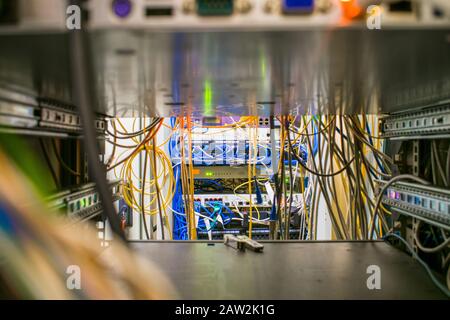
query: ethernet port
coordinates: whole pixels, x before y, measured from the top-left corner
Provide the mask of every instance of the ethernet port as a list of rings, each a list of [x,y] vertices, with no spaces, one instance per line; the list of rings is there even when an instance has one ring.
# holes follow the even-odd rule
[[[197,11],[198,15],[203,16],[228,16],[233,14],[234,0],[196,0],[197,7]]]

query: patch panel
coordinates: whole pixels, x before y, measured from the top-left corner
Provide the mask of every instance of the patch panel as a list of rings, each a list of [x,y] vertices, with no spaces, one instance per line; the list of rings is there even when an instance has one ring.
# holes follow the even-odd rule
[[[0,125],[5,126],[23,128],[32,128],[38,126],[38,118],[36,115],[38,105],[36,99],[35,99],[29,95],[21,93],[16,91],[3,88],[0,88]]]
[[[81,120],[79,116],[76,112],[74,106],[66,105],[51,101],[40,101],[41,108],[39,126],[42,127],[72,131],[81,131]],[[106,121],[104,117],[97,115],[97,119],[95,121],[95,128],[99,131],[105,132],[106,128]]]
[[[13,102],[21,105],[28,106],[32,106],[37,107],[38,104],[32,93],[30,92],[25,93],[19,88],[0,87],[0,100],[5,101]]]
[[[4,115],[0,114],[0,126],[12,127],[19,128],[32,128],[36,127],[38,122],[37,118],[30,118],[20,117],[8,115]]]
[[[414,112],[409,112],[388,116],[382,119],[382,132],[384,137],[392,138],[399,137],[406,137],[413,136],[418,139],[423,138],[427,135],[448,134],[450,133],[450,105],[437,106]]]
[[[397,182],[388,188],[382,198],[382,203],[388,205],[404,214],[406,214],[444,228],[450,229],[450,190],[411,183],[403,182]],[[379,184],[383,185],[384,181],[376,180]]]
[[[37,99],[31,94],[26,94],[16,90],[0,88],[0,125],[19,129],[23,128],[30,129],[49,129],[74,133],[81,132],[81,121],[74,106],[66,104],[50,99]],[[95,127],[99,132],[104,133],[106,129],[106,118],[98,113],[95,122]]]
[[[243,165],[248,164],[249,151],[252,146],[248,140],[210,140],[194,140],[192,143],[192,160],[195,166],[216,166]],[[269,166],[271,163],[271,150],[270,143],[259,143],[257,147],[257,165],[264,165]],[[181,158],[181,153],[179,149],[175,148],[172,151],[172,158],[174,163],[178,163]],[[188,150],[188,146],[186,146],[185,152],[187,161]]]
[[[80,125],[80,120],[79,116],[74,113],[65,111],[58,108],[52,108],[42,107],[41,111],[41,115],[40,126],[42,127],[46,127],[64,129],[75,130],[79,129]]]

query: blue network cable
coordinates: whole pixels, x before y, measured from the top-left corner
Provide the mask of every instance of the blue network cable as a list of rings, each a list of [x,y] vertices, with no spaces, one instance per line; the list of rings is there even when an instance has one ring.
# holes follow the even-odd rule
[[[318,151],[318,140],[317,136],[318,134],[317,125],[314,124],[314,121],[313,123],[313,131],[314,133],[313,138],[314,136],[313,143],[313,157],[316,156],[316,155]]]
[[[174,195],[172,201],[172,208],[176,211],[180,213],[184,214],[184,207],[182,203],[182,192],[180,176],[180,167],[176,165],[174,169],[175,183],[175,190]],[[174,223],[173,232],[173,240],[186,240],[187,238],[187,224],[185,216],[179,214],[173,213],[173,219]],[[185,232],[182,231],[186,230]]]
[[[14,221],[13,216],[11,213],[11,209],[7,207],[4,203],[0,202],[0,229],[1,229],[5,232],[11,235],[15,233],[16,231],[16,225],[17,221]]]
[[[224,226],[230,223],[234,214],[234,213],[229,207],[224,205],[222,202],[216,201],[211,201],[203,205],[199,202],[194,203],[195,210],[202,214],[204,212],[207,214],[204,214],[206,216],[213,220],[208,229],[203,219],[199,220],[197,228],[201,231],[208,232],[214,229],[217,226],[219,215],[221,218]],[[204,206],[208,206],[213,209],[212,211]],[[228,215],[224,212],[224,208],[229,213]]]
[[[373,140],[372,140],[370,128],[367,121],[366,122],[366,129],[368,133],[368,136],[370,144],[373,146]],[[382,173],[386,173],[384,167],[381,162],[377,156],[374,157],[378,165],[381,170]]]
[[[175,180],[175,188],[174,195],[172,201],[172,207],[176,212],[184,214],[185,213],[183,204],[182,199],[182,189],[180,175],[180,161],[174,165],[173,169]],[[187,240],[188,238],[186,217],[179,214],[173,213],[173,232],[172,230],[174,240]],[[169,144],[169,154],[172,159],[173,150],[177,143],[177,138],[171,137]],[[170,118],[172,129],[175,124],[175,117]]]

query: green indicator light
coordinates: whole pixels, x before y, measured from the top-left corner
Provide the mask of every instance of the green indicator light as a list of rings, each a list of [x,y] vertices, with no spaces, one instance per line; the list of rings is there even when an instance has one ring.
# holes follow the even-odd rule
[[[210,177],[214,175],[213,172],[207,171],[209,172],[205,172],[205,176]]]
[[[266,78],[267,66],[266,59],[263,53],[261,51],[260,58],[260,69],[261,75],[264,79]]]
[[[204,104],[204,113],[206,116],[210,116],[212,113],[212,103],[213,93],[210,81],[206,80],[204,84],[204,98],[203,96]]]

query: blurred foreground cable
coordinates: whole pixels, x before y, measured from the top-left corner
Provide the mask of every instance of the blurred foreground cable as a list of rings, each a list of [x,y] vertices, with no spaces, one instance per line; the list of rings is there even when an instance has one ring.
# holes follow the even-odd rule
[[[91,85],[89,85],[90,80],[88,76],[89,66],[86,55],[84,33],[82,30],[71,30],[69,34],[70,43],[69,48],[74,101],[78,109],[80,116],[85,137],[84,140],[87,156],[89,163],[88,167],[90,175],[95,183],[99,194],[102,205],[104,217],[108,218],[112,231],[125,241],[125,236],[123,231],[120,226],[120,220],[114,209],[112,198],[106,179],[106,169],[99,159],[99,148],[97,144],[97,137],[95,127],[93,110],[92,105]],[[80,6],[80,1],[71,1],[72,4]]]
[[[171,284],[160,270],[149,261],[143,259],[130,250],[120,241],[115,241],[107,248],[101,247],[95,230],[86,224],[73,225],[44,205],[37,195],[38,191],[21,172],[0,149],[0,165],[2,169],[0,176],[0,298],[15,299],[169,299],[177,297]]]

